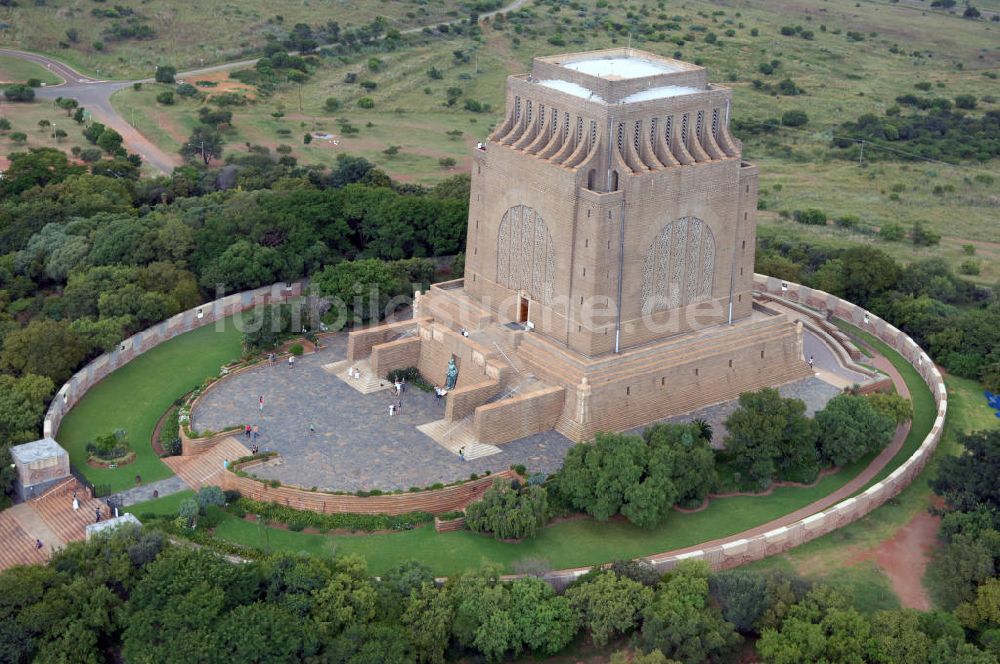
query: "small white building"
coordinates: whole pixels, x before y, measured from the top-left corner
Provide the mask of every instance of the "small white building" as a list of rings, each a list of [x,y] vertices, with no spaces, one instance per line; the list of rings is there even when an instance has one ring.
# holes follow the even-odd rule
[[[137,528],[142,526],[141,522],[132,513],[125,513],[120,516],[87,525],[85,528],[85,537],[87,541],[91,540],[97,534],[109,532],[122,526],[128,524],[135,525]]]
[[[39,495],[52,486],[70,476],[69,454],[53,439],[48,437],[36,441],[11,447],[11,452],[16,470],[15,490],[19,499],[23,501]]]

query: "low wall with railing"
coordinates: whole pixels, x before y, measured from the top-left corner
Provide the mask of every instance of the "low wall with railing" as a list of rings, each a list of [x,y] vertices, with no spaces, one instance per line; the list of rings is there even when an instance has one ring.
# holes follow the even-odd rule
[[[75,373],[57,392],[44,418],[43,429],[44,436],[56,438],[63,417],[86,393],[89,389],[115,370],[127,364],[140,355],[166,341],[198,328],[211,324],[248,309],[300,296],[303,291],[303,282],[289,283],[280,282],[269,286],[230,295],[185,311],[134,335],[122,341],[116,350],[100,356]]]
[[[937,409],[934,423],[917,450],[887,477],[859,494],[841,501],[826,509],[789,524],[757,535],[729,540],[719,545],[665,553],[646,557],[661,573],[670,570],[683,560],[704,560],[714,569],[725,569],[780,553],[838,529],[867,515],[906,488],[923,469],[932,456],[942,435],[947,409],[947,392],[942,376],[928,355],[908,336],[890,324],[858,306],[824,292],[762,275],[754,275],[754,290],[790,300],[839,318],[873,335],[894,349],[914,367],[931,390]],[[590,568],[553,571],[545,576],[554,586],[565,586]]]

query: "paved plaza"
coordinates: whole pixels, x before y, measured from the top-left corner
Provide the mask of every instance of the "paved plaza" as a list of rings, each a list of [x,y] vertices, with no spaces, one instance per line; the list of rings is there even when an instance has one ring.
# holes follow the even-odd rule
[[[572,442],[553,430],[499,446],[502,453],[464,461],[415,428],[444,417],[444,401],[410,386],[404,394],[402,413],[389,418],[388,405],[396,401],[390,390],[364,396],[322,367],[345,358],[347,337],[345,333],[326,339],[320,351],[299,358],[294,368],[280,362],[272,367],[263,365],[225,379],[202,398],[192,416],[195,430],[219,430],[248,423],[260,426],[259,448],[278,451],[282,458],[255,470],[258,476],[300,486],[342,491],[406,489],[467,478],[470,474],[504,470],[513,464],[523,464],[531,472],[551,473],[559,469]],[[813,376],[781,387],[781,395],[804,400],[811,415],[841,390]],[[714,425],[716,446],[724,439],[724,421],[738,404],[730,400],[667,421],[682,422],[702,417]],[[817,353],[817,367],[840,369],[830,355]],[[261,395],[264,399],[264,410],[258,409]]]
[[[552,431],[503,445],[499,454],[464,462],[415,427],[444,417],[445,402],[410,386],[403,395],[403,413],[389,418],[388,405],[395,402],[390,390],[365,396],[322,368],[346,356],[346,334],[324,340],[325,345],[319,352],[299,358],[292,369],[282,362],[273,367],[265,365],[225,379],[202,399],[192,417],[196,430],[217,430],[247,423],[260,426],[260,449],[277,450],[282,456],[281,462],[256,469],[256,475],[300,486],[342,491],[406,489],[467,478],[472,473],[503,470],[514,464],[524,464],[530,472],[555,472],[573,442]],[[264,396],[263,413],[258,409],[258,397]]]

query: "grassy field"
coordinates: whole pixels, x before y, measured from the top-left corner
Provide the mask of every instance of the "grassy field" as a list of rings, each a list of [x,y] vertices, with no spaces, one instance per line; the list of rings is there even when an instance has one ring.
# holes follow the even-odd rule
[[[83,138],[82,128],[53,103],[47,100],[37,99],[31,103],[15,103],[0,101],[0,116],[10,121],[12,129],[0,132],[0,155],[5,156],[13,152],[23,152],[30,148],[45,147],[56,147],[68,153],[74,146],[82,148],[93,147]],[[63,129],[68,133],[67,137],[57,141],[53,136],[55,129]],[[11,140],[11,134],[21,132],[26,135],[26,140],[22,142]],[[37,122],[44,119],[49,121],[52,126],[42,129]]]
[[[579,11],[552,11],[548,5],[528,5],[532,17],[519,34],[509,22],[502,31],[487,23],[480,38],[447,34],[393,53],[379,54],[385,65],[377,73],[366,70],[367,56],[327,59],[306,84],[289,86],[236,111],[227,150],[243,150],[245,143],[291,146],[302,164],[331,164],[340,151],[364,156],[401,181],[431,184],[455,172],[440,167],[440,158],[455,158],[458,171],[468,170],[472,145],[486,136],[503,112],[505,76],[529,71],[532,56],[624,45],[630,38],[633,46],[705,64],[713,81],[734,89],[734,120],[776,118],[788,110],[805,110],[811,121],[803,128],[781,130],[772,136],[744,136],[744,157],[761,166],[762,231],[837,245],[874,242],[903,262],[940,255],[956,267],[969,258],[961,245],[973,242],[982,274],[971,278],[986,285],[1000,279],[1000,244],[996,244],[991,224],[1000,193],[1000,161],[954,166],[941,163],[881,161],[859,164],[830,155],[831,127],[867,112],[882,114],[900,94],[915,93],[948,98],[967,93],[980,98],[977,113],[998,108],[995,82],[984,75],[1000,72],[1000,25],[989,21],[971,21],[943,12],[920,10],[912,3],[831,3],[820,0],[689,2],[658,13],[648,6],[621,4],[599,9],[595,0],[582,0]],[[167,107],[155,104],[156,87],[140,91],[124,90],[113,99],[115,106],[162,147],[174,152],[190,133],[200,101],[186,101]],[[919,219],[945,236],[940,247],[916,249],[908,242],[884,243],[869,234],[888,221],[909,227]],[[862,234],[829,227],[808,227],[781,219],[777,211],[820,207],[833,218],[850,214],[860,217]],[[686,40],[683,46],[647,39],[636,22],[677,21],[681,29],[661,33]],[[803,95],[776,97],[753,88],[755,78],[773,85],[787,76],[807,92]],[[813,31],[813,40],[780,35],[783,25],[801,25]],[[331,132],[336,140],[301,143],[305,131]],[[462,109],[465,98],[491,105],[490,113],[474,113]],[[348,72],[378,85],[371,91],[344,82]],[[776,59],[781,63],[773,75],[762,75],[757,66]],[[445,106],[447,88],[462,89],[455,106]],[[360,131],[355,135],[342,135],[339,120],[346,120]],[[604,20],[625,25],[619,34],[604,30]],[[337,111],[325,111],[324,102],[332,97],[342,104]],[[357,108],[361,97],[372,97],[374,109]],[[564,46],[548,43],[554,33],[562,34]],[[974,179],[980,173],[995,176],[991,184]],[[394,157],[382,153],[389,145],[401,148]],[[916,83],[931,83],[928,93],[913,88]],[[857,32],[864,41],[847,40],[847,31]],[[443,74],[439,80],[427,74],[433,66]],[[464,63],[453,56],[457,49],[468,56]],[[718,37],[714,44],[704,41],[709,31]]]
[[[154,38],[146,40],[108,38],[107,32],[114,23],[128,21],[93,15],[94,3],[84,0],[71,0],[65,3],[11,3],[0,8],[0,20],[10,25],[2,37],[5,46],[50,54],[71,64],[80,71],[106,78],[133,78],[150,76],[157,65],[177,65],[181,70],[239,59],[261,48],[269,34],[284,35],[297,22],[317,27],[336,20],[342,28],[367,24],[377,16],[386,17],[389,26],[401,29],[439,23],[452,17],[460,11],[460,4],[454,0],[397,0],[390,2],[331,0],[304,0],[276,3],[259,0],[210,0],[206,2],[169,2],[151,3],[126,0],[116,4],[134,11],[140,22],[155,30]],[[76,42],[72,41],[66,33],[76,29]]]
[[[173,401],[200,384],[207,377],[217,375],[220,366],[240,356],[242,336],[234,324],[226,324],[221,332],[213,325],[208,325],[157,346],[111,374],[88,392],[63,420],[58,433],[59,442],[69,451],[71,463],[95,484],[105,484],[115,491],[133,486],[135,475],[140,474],[145,483],[170,476],[173,472],[155,455],[149,443],[157,421]],[[116,469],[92,468],[86,464],[86,444],[97,436],[123,428],[137,456],[135,463]]]
[[[30,79],[35,78],[47,85],[58,84],[63,80],[45,67],[29,61],[7,56],[0,56],[0,85],[11,83],[23,83]]]

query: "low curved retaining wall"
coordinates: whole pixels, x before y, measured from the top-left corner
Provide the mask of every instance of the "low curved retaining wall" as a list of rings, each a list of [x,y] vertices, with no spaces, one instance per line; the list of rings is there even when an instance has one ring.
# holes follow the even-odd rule
[[[289,283],[281,282],[269,286],[230,295],[188,310],[123,340],[115,351],[99,356],[73,375],[57,392],[44,418],[43,435],[55,439],[64,415],[85,395],[88,390],[112,372],[128,363],[143,353],[177,336],[223,319],[245,310],[302,295],[304,282]]]
[[[714,569],[725,569],[780,553],[831,532],[865,516],[907,487],[922,470],[930,459],[942,435],[947,408],[947,392],[942,376],[930,358],[910,337],[880,318],[851,303],[819,290],[761,275],[754,274],[754,290],[790,300],[832,315],[872,334],[897,351],[916,369],[930,389],[938,409],[932,428],[915,453],[886,478],[859,494],[791,524],[755,536],[733,540],[720,545],[647,556],[647,560],[662,572],[670,570],[683,560],[704,560]],[[553,571],[545,576],[554,586],[561,587],[587,572],[589,568]]]
[[[496,478],[515,479],[519,477],[513,470],[507,470],[461,484],[418,492],[365,497],[350,495],[339,495],[309,490],[293,486],[272,487],[257,479],[237,476],[231,469],[221,475],[219,485],[225,490],[238,490],[242,496],[261,502],[273,502],[301,510],[307,510],[322,513],[346,513],[398,515],[413,512],[423,512],[438,514],[460,510],[481,497]]]

